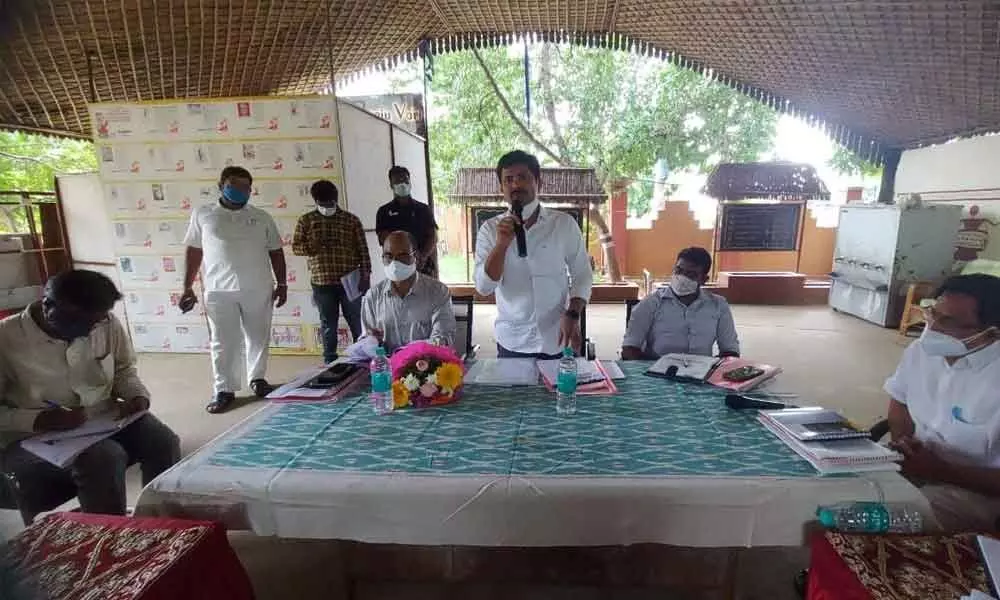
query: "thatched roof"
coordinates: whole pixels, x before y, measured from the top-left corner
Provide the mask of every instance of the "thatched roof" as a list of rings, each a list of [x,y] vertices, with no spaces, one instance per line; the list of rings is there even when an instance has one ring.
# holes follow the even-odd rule
[[[607,197],[592,168],[541,168],[541,184],[537,200],[548,203],[579,204],[587,205],[604,203]],[[452,200],[464,203],[488,203],[501,202],[503,199],[495,169],[491,167],[461,168],[457,175],[455,187],[449,195]]]
[[[41,129],[87,136],[86,102],[307,93],[323,89],[332,71],[340,78],[370,67],[417,56],[421,40],[432,40],[424,50],[438,52],[510,41],[510,33],[535,33],[551,39],[635,50],[695,68],[781,110],[822,122],[836,139],[862,154],[880,157],[885,147],[909,147],[1000,128],[1000,1],[981,0],[507,0],[0,0],[0,126]]]
[[[811,165],[805,163],[777,162],[724,163],[717,166],[707,178],[702,193],[719,200],[771,199],[829,200],[830,192]]]

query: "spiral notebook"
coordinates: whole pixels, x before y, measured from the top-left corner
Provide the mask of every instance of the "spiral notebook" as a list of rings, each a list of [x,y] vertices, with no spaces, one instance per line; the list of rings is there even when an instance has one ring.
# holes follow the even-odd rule
[[[801,441],[820,441],[859,438],[865,438],[869,436],[869,431],[859,428],[835,411],[818,407],[805,407],[762,411],[761,416],[772,421],[789,434]]]
[[[770,431],[794,451],[809,462],[823,475],[858,472],[881,471],[899,471],[899,466],[895,463],[902,459],[901,455],[890,449],[864,438],[818,441],[801,441],[781,428],[772,420],[760,414],[757,419]]]

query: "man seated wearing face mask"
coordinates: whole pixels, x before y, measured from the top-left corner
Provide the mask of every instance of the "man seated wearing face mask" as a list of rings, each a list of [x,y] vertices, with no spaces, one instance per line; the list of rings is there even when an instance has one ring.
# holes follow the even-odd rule
[[[669,285],[648,295],[634,307],[627,326],[621,354],[624,360],[655,359],[668,353],[680,353],[713,356],[713,346],[718,345],[719,356],[739,356],[739,342],[730,308],[725,299],[701,288],[708,278],[712,263],[711,255],[704,248],[692,247],[679,252]]]
[[[338,188],[329,180],[319,180],[313,184],[310,191],[317,208],[301,216],[298,220],[293,236],[292,251],[296,256],[307,256],[314,301],[320,314],[324,362],[329,363],[337,359],[338,326],[341,309],[355,341],[361,334],[360,312],[361,298],[349,299],[341,278],[360,269],[360,292],[366,292],[370,285],[371,262],[362,224],[359,218],[338,206]]]
[[[376,284],[364,297],[362,307],[362,319],[365,335],[375,336],[390,352],[410,342],[424,340],[443,345],[452,345],[457,325],[448,288],[440,281],[417,272],[416,263],[415,242],[410,234],[404,231],[394,231],[385,238],[382,258],[387,279]]]
[[[884,385],[890,397],[888,416],[892,445],[903,454],[902,473],[918,485],[929,502],[940,525],[947,530],[995,530],[1000,513],[1000,342],[1000,278],[979,274],[952,277],[939,288],[934,305],[925,310],[926,326],[920,339],[905,350],[896,372]]]
[[[83,269],[61,273],[47,282],[43,299],[30,305],[24,312],[0,321],[0,471],[16,476],[22,498],[45,496],[46,490],[69,478],[75,483],[82,512],[124,515],[126,510],[125,471],[130,462],[140,461],[144,486],[180,459],[179,438],[153,415],[147,413],[112,436],[87,448],[64,470],[23,449],[17,441],[33,434],[74,429],[95,415],[110,413],[123,417],[150,409],[149,392],[138,377],[133,350],[127,332],[110,311],[121,296],[112,281],[101,274]]]

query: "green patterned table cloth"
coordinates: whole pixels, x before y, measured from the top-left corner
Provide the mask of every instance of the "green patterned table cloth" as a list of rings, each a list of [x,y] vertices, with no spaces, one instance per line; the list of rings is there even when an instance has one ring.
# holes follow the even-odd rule
[[[283,404],[249,430],[218,448],[208,461],[211,466],[224,467],[382,473],[391,472],[443,475],[667,476],[814,477],[817,472],[756,421],[755,411],[734,411],[723,406],[724,392],[708,386],[674,382],[642,375],[649,363],[621,362],[627,378],[619,383],[620,393],[613,396],[578,396],[578,412],[570,416],[556,415],[554,394],[541,387],[466,386],[464,398],[452,405],[398,411],[386,416],[376,416],[363,393],[332,404]]]

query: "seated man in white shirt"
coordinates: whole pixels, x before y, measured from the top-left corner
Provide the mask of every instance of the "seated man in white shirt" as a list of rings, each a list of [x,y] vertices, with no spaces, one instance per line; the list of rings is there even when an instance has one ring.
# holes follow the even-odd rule
[[[1000,342],[1000,278],[987,275],[962,275],[947,280],[938,291],[936,304],[925,310],[927,325],[920,339],[906,349],[896,372],[884,385],[891,398],[888,414],[892,445],[903,454],[902,473],[919,486],[928,499],[941,526],[947,530],[995,530],[1000,511]]]
[[[110,279],[94,271],[76,270],[60,274],[47,281],[43,300],[32,304],[23,312],[0,321],[0,469],[17,477],[21,498],[44,498],[47,488],[69,478],[75,483],[82,512],[125,515],[126,508],[125,468],[132,462],[140,462],[144,486],[180,459],[179,438],[153,415],[147,413],[109,437],[88,447],[64,470],[25,450],[18,441],[36,433],[72,430],[96,415],[128,416],[150,409],[149,392],[137,375],[134,353],[127,332],[110,311],[122,296]]]
[[[725,299],[702,288],[711,270],[712,258],[705,248],[691,247],[679,252],[670,284],[648,295],[633,308],[622,345],[621,355],[624,360],[655,359],[666,354],[679,353],[712,356],[714,346],[718,345],[719,356],[739,356],[739,342],[730,308]]]
[[[581,345],[580,317],[591,294],[593,276],[590,261],[580,228],[570,215],[541,206],[536,197],[541,183],[539,161],[533,156],[521,151],[513,151],[500,158],[496,171],[504,197],[511,207],[511,212],[487,220],[477,234],[475,261],[475,287],[481,295],[495,294],[497,309],[495,333],[499,358],[558,358],[564,346],[579,350]],[[517,240],[519,229],[523,229],[525,256],[519,256]]]
[[[442,345],[449,345],[453,343],[457,325],[448,287],[432,277],[417,272],[417,246],[414,237],[406,231],[394,231],[386,237],[383,246],[382,260],[387,278],[371,288],[363,298],[361,319],[365,335],[374,336],[390,352],[413,341],[428,341]]]

